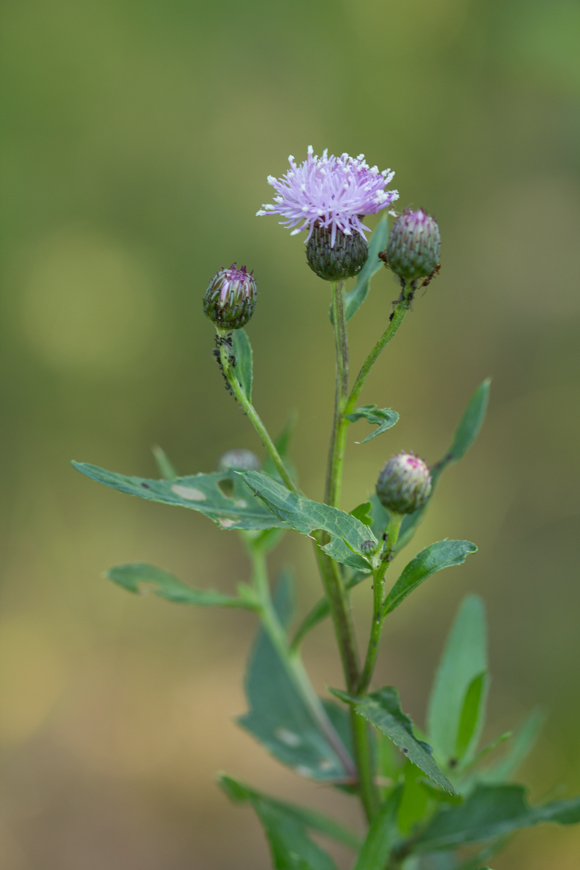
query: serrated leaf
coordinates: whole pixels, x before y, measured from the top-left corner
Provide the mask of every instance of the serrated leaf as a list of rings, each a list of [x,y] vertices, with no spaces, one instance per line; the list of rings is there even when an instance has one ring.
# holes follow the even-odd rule
[[[353,870],[382,870],[386,867],[389,855],[397,834],[397,816],[402,793],[402,789],[399,787],[393,790],[378,812],[371,825]]]
[[[551,802],[538,807],[531,807],[526,800],[526,788],[517,785],[489,786],[480,785],[460,806],[443,806],[415,842],[414,849],[420,851],[446,850],[474,843],[483,842],[507,835],[517,830],[533,826],[543,822],[553,822],[565,825],[580,823],[580,797]]]
[[[344,780],[348,775],[334,750],[318,727],[297,690],[266,632],[262,628],[250,656],[245,682],[245,690],[250,710],[238,719],[238,723],[260,741],[278,760],[294,769],[300,775],[319,781]],[[291,580],[285,573],[276,588],[275,607],[281,621],[286,625],[291,615]],[[342,709],[331,703],[325,703],[324,707],[336,731],[348,748],[350,743],[350,734],[348,717]]]
[[[466,694],[474,678],[487,670],[486,631],[485,613],[483,603],[478,596],[468,596],[461,606],[450,633],[437,671],[429,703],[427,718],[429,739],[433,744],[437,753],[448,762],[455,758],[459,725]]]
[[[304,535],[311,536],[314,531],[321,529],[327,532],[331,537],[331,541],[320,548],[338,562],[358,570],[368,571],[370,562],[361,552],[362,544],[370,540],[377,543],[371,530],[353,516],[333,507],[315,502],[291,491],[268,476],[258,472],[239,472],[252,491],[262,499],[272,513],[287,525]]]
[[[431,545],[423,550],[406,566],[387,596],[384,607],[385,615],[391,612],[402,603],[409,594],[426,580],[431,575],[445,568],[462,564],[468,555],[477,551],[477,546],[467,541],[442,541]]]
[[[122,492],[155,502],[188,508],[199,512],[210,518],[222,529],[253,529],[288,528],[285,524],[258,500],[247,487],[240,476],[233,472],[220,472],[182,477],[175,480],[156,480],[131,477],[111,472],[90,464],[73,462],[73,467],[93,480]],[[232,482],[231,497],[226,496],[219,485],[223,480]]]
[[[179,477],[172,464],[168,458],[164,450],[159,446],[154,446],[152,449],[157,466],[162,477],[166,480],[172,480]]]
[[[183,583],[170,573],[150,564],[142,563],[128,563],[108,569],[104,576],[123,588],[133,593],[142,594],[150,592],[161,598],[173,602],[201,606],[218,606],[254,609],[253,604],[248,600],[244,600],[224,594],[215,590],[198,590]]]
[[[234,371],[240,385],[249,401],[251,401],[252,395],[253,369],[253,353],[249,339],[244,329],[233,330],[232,353],[235,358],[235,364]]]
[[[434,761],[431,748],[427,743],[416,738],[414,734],[412,720],[402,711],[397,689],[393,687],[386,687],[378,691],[360,698],[338,690],[333,690],[333,694],[354,705],[355,712],[364,718],[392,740],[408,759],[425,773],[442,789],[456,796],[456,790]]]
[[[221,774],[218,779],[219,784],[230,799],[237,803],[259,800],[270,805],[296,820],[310,830],[315,831],[353,850],[358,851],[362,844],[360,838],[353,832],[346,828],[344,824],[313,809],[290,803],[265,795],[229,776]]]
[[[469,758],[477,744],[484,722],[485,708],[489,683],[488,674],[484,671],[473,678],[465,694],[458,725],[455,755],[458,759]]]
[[[345,313],[347,322],[356,313],[365,300],[368,294],[372,277],[385,266],[379,258],[379,253],[386,248],[387,240],[387,218],[383,217],[379,222],[372,235],[369,244],[368,258],[363,268],[359,274],[354,289],[345,294]]]
[[[399,421],[399,414],[391,409],[380,409],[375,405],[366,405],[358,408],[352,413],[344,416],[350,421],[355,422],[364,418],[372,425],[376,425],[377,429],[359,443],[366,443],[375,437],[391,428]]]

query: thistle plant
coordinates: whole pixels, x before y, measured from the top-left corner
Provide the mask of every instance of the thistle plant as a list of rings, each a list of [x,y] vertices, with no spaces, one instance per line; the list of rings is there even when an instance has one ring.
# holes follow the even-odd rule
[[[444,455],[430,465],[409,450],[391,457],[385,444],[386,464],[368,484],[369,499],[358,506],[340,506],[348,427],[360,419],[374,427],[361,444],[388,432],[400,419],[394,410],[358,402],[369,373],[410,312],[415,294],[439,269],[440,236],[437,222],[422,209],[397,215],[388,240],[387,215],[381,217],[369,241],[363,218],[391,208],[399,193],[388,188],[394,173],[369,166],[363,157],[316,155],[311,150],[299,166],[291,156],[289,171],[280,179],[268,178],[277,195],[258,215],[278,215],[293,234],[306,230],[307,263],[330,291],[330,327],[334,330],[336,362],[335,399],[323,501],[312,500],[303,490],[288,458],[290,431],[273,438],[252,402],[253,354],[245,327],[255,313],[258,291],[252,274],[236,265],[216,271],[203,298],[203,310],[215,327],[215,355],[229,391],[245,413],[265,451],[263,459],[234,445],[219,459],[216,471],[180,477],[162,451],[155,451],[162,479],[129,477],[83,463],[74,466],[89,477],[121,492],[202,513],[225,531],[236,533],[251,565],[250,580],[240,583],[236,595],[190,587],[167,571],[142,562],[111,567],[106,576],[134,594],[146,586],[162,599],[183,604],[253,610],[260,627],[249,661],[245,686],[249,709],[238,722],[278,760],[306,779],[347,793],[360,804],[364,833],[354,820],[352,830],[332,818],[304,806],[287,803],[224,774],[218,782],[232,801],[250,804],[263,824],[276,870],[335,870],[334,861],[311,833],[336,841],[351,851],[354,870],[480,870],[518,829],[549,821],[567,825],[580,822],[580,798],[530,805],[524,787],[511,781],[539,733],[540,715],[534,712],[519,728],[480,746],[489,685],[483,601],[472,594],[461,605],[434,676],[426,723],[419,729],[403,711],[397,689],[372,682],[387,617],[431,577],[446,568],[459,565],[478,549],[471,541],[444,539],[416,553],[395,578],[390,567],[395,556],[411,545],[417,527],[435,499],[438,480],[448,466],[460,460],[476,438],[485,416],[489,392],[487,379],[474,392]],[[311,537],[323,594],[317,604],[297,621],[291,611],[292,579],[287,573],[271,581],[267,558],[287,531]],[[385,316],[386,327],[350,382],[347,325],[368,296],[371,280],[386,264],[397,277],[401,292]],[[332,620],[344,681],[323,699],[315,692],[300,654],[303,639],[327,618]],[[372,606],[371,622],[362,638],[357,639],[350,601],[351,589],[365,583]],[[355,285],[347,291],[344,280],[355,277]]]

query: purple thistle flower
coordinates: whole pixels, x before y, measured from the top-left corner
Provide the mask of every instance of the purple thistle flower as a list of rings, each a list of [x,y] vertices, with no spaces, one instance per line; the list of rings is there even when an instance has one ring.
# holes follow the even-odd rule
[[[370,231],[359,219],[368,214],[375,214],[398,198],[398,192],[384,190],[395,174],[390,170],[379,171],[377,166],[369,167],[362,154],[354,159],[345,153],[339,157],[329,155],[326,148],[321,158],[313,154],[313,148],[309,145],[307,159],[297,167],[293,156],[289,157],[290,168],[280,180],[269,175],[268,182],[275,190],[274,204],[265,204],[256,215],[279,214],[286,219],[280,223],[288,228],[294,227],[292,236],[309,227],[308,242],[316,225],[325,228],[331,228],[331,248],[335,244],[337,229],[349,236],[354,230],[366,239],[365,230]]]

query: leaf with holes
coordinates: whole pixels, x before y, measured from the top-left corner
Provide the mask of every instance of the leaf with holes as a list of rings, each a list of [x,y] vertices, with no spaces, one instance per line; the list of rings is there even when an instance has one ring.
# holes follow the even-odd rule
[[[302,534],[309,536],[316,530],[323,530],[331,536],[330,542],[320,548],[338,562],[368,573],[370,562],[362,552],[362,545],[368,541],[377,542],[369,528],[353,516],[335,508],[311,500],[292,492],[268,476],[258,472],[239,472],[253,492],[262,499],[269,509],[284,523]]]
[[[73,462],[73,467],[93,480],[122,492],[155,502],[188,508],[199,512],[211,519],[222,529],[253,529],[288,528],[285,524],[257,499],[247,487],[240,476],[231,472],[218,472],[210,474],[201,474],[169,480],[156,480],[131,477],[108,471],[90,464]],[[223,484],[229,481],[227,488]]]
[[[319,781],[345,780],[349,774],[326,736],[321,731],[304,702],[277,651],[263,628],[259,633],[249,660],[245,683],[245,689],[250,709],[236,721],[260,741],[278,760],[292,768],[300,775]],[[324,706],[334,732],[333,737],[346,745],[344,751],[348,756],[350,744],[350,731],[347,712],[331,702],[326,702]],[[286,625],[290,619],[292,607],[291,578],[284,573],[276,589],[275,606],[281,621]]]
[[[128,591],[139,594],[150,592],[161,598],[173,602],[201,606],[217,606],[256,609],[249,600],[236,598],[214,590],[198,590],[183,583],[170,573],[150,564],[142,563],[128,563],[108,569],[104,576]]]
[[[398,422],[399,414],[391,409],[380,409],[375,405],[366,405],[357,409],[352,413],[344,416],[350,421],[355,422],[364,418],[372,425],[376,425],[377,429],[360,442],[364,444],[380,434],[393,427]]]

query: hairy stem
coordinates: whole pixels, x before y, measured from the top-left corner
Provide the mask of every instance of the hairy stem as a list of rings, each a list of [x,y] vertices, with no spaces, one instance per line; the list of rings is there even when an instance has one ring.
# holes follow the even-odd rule
[[[373,575],[373,612],[371,629],[366,657],[358,688],[358,694],[364,694],[368,689],[375,667],[384,620],[385,576],[394,554],[403,517],[402,514],[391,513],[391,517],[388,528],[385,546],[379,565]]]
[[[284,483],[292,491],[298,493],[298,489],[286,467],[284,462],[256,410],[245,394],[236,376],[230,357],[230,347],[225,334],[218,332],[218,337],[221,367],[225,378],[237,400],[245,412],[270,456]]]
[[[332,308],[335,338],[336,360],[336,385],[333,427],[328,458],[325,495],[325,503],[335,507],[339,506],[342,481],[342,475],[344,460],[344,446],[341,447],[340,435],[343,419],[343,414],[348,397],[349,377],[349,361],[347,327],[345,312],[345,294],[342,283],[338,284],[332,282]]]
[[[357,770],[353,760],[346,749],[340,737],[336,731],[311,683],[298,651],[290,648],[285,630],[279,619],[273,604],[270,591],[265,554],[260,547],[256,547],[248,537],[243,536],[253,565],[253,585],[260,603],[260,615],[262,624],[278,654],[293,684],[302,698],[313,719],[342,763],[347,777],[357,778]]]

